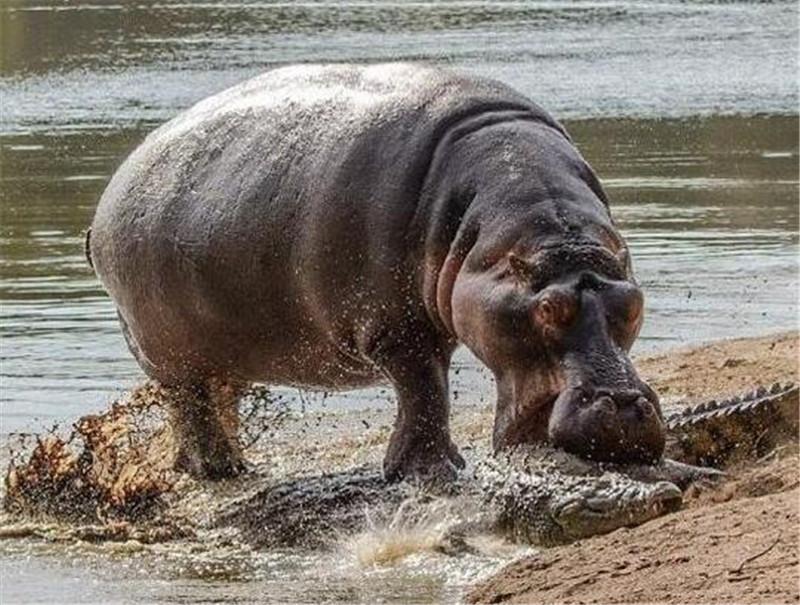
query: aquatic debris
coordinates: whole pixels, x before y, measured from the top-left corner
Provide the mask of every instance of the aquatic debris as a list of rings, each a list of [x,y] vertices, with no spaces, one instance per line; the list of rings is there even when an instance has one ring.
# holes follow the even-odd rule
[[[164,421],[164,412],[160,403],[164,394],[156,383],[148,382],[112,404],[108,412],[85,416],[76,422],[70,435],[64,439],[54,432],[36,440],[36,444],[27,461],[22,461],[19,454],[12,459],[5,480],[6,491],[3,506],[6,511],[46,517],[76,523],[102,523],[115,520],[142,521],[152,519],[164,506],[163,495],[170,490],[178,475],[171,470],[171,437]]]

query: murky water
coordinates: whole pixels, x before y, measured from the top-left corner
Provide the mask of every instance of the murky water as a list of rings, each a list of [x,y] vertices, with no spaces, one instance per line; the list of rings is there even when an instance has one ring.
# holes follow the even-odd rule
[[[607,187],[618,223],[632,245],[635,266],[647,297],[647,320],[636,351],[723,337],[760,333],[797,326],[798,174],[797,3],[783,2],[484,1],[480,0],[311,2],[239,1],[235,2],[2,0],[0,7],[0,279],[0,420],[3,433],[33,429],[98,409],[142,377],[124,346],[110,305],[83,259],[81,239],[101,190],[120,161],[151,129],[197,100],[274,65],[295,61],[425,59],[504,80],[530,95],[563,120]],[[190,561],[163,572],[146,557],[75,552],[73,557],[47,549],[14,555],[3,562],[3,601],[66,600],[253,601],[276,589],[276,600],[331,601],[428,601],[457,599],[459,574],[482,567],[436,567],[427,556],[401,569],[352,580],[350,567],[320,566],[318,558],[295,553],[299,567],[274,566],[275,553],[255,555],[235,572],[198,572]],[[460,405],[492,400],[491,380],[463,350],[453,377]],[[391,403],[385,390],[367,390],[323,399],[327,407],[349,408]],[[326,574],[290,593],[269,583],[305,565]],[[294,395],[297,406],[322,405],[323,397]]]
[[[194,550],[171,546],[149,548],[146,552],[133,553],[107,546],[82,545],[70,548],[26,544],[21,547],[3,549],[4,560],[0,569],[3,580],[2,595],[3,603],[28,602],[50,603],[65,602],[128,603],[136,602],[183,603],[426,603],[457,602],[464,588],[524,551],[501,547],[487,555],[470,555],[454,558],[427,552],[415,553],[397,565],[366,567],[357,565],[352,554],[346,550],[322,553],[287,551],[256,552],[236,549]]]

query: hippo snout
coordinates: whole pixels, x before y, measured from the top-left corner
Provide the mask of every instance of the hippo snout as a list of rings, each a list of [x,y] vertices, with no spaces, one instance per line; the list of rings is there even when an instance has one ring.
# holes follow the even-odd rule
[[[657,400],[653,401],[643,389],[609,389],[587,390],[580,388],[568,388],[558,396],[553,406],[548,428],[548,438],[552,444],[569,452],[591,459],[601,461],[655,462],[662,457],[665,444],[664,427],[657,406]]]
[[[591,405],[597,409],[598,415],[613,422],[619,417],[625,422],[633,423],[646,421],[653,416],[657,415],[654,405],[649,401],[641,391],[632,390],[614,393],[606,392],[597,393]],[[586,401],[590,401],[590,397],[585,397]]]

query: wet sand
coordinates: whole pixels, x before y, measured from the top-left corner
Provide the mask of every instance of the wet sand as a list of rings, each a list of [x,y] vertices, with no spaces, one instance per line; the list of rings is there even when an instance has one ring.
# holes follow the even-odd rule
[[[764,459],[744,461],[728,470],[729,480],[715,489],[696,489],[685,498],[685,509],[636,528],[625,529],[571,545],[545,550],[516,561],[469,591],[466,600],[475,603],[764,603],[800,603],[800,585],[798,581],[798,534],[800,499],[797,441],[782,446]],[[798,379],[798,341],[796,331],[768,337],[722,341],[699,347],[676,350],[638,360],[638,366],[668,400],[686,397],[693,401],[728,395],[754,384]]]

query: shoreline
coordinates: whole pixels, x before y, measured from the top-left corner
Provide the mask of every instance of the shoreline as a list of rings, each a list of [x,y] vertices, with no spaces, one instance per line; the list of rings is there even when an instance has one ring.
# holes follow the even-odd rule
[[[712,575],[708,600],[798,602],[787,579],[797,575],[796,542],[782,541],[762,557],[767,567],[747,568],[759,574],[754,581],[750,574],[730,574],[744,559],[769,547],[777,529],[787,536],[797,535],[797,446],[755,468],[730,469],[731,481],[716,489],[684,494],[685,509],[644,524],[566,546],[536,551],[498,538],[479,548],[482,554],[462,559],[442,554],[435,539],[419,542],[387,566],[363,568],[355,558],[342,560],[342,550],[305,550],[293,554],[315,564],[296,569],[290,561],[282,573],[299,574],[305,582],[326,582],[332,551],[348,576],[339,580],[356,589],[376,574],[407,574],[424,582],[394,587],[393,598],[422,598],[443,602],[517,602],[590,602],[701,602],[704,595],[684,588],[708,579],[690,576],[702,572]],[[200,543],[207,555],[224,557],[231,547],[242,551],[242,569],[258,570],[263,561],[279,554],[269,549],[251,549],[227,533],[203,533],[204,522],[233,503],[263,491],[266,482],[278,482],[381,463],[394,415],[393,405],[358,411],[316,410],[286,418],[245,451],[252,472],[233,480],[211,485],[183,476],[164,497],[173,518],[199,521],[200,542],[190,538],[162,545],[137,544],[136,563],[126,558],[112,561],[129,542],[98,545],[97,562],[107,566],[106,587],[122,582],[144,591],[153,579],[139,571],[158,565],[170,591],[183,580],[177,560],[193,566]],[[798,332],[783,332],[767,336],[725,340],[634,358],[641,374],[662,390],[665,413],[706,398],[777,381],[797,380]],[[451,423],[455,443],[474,456],[489,455],[494,404],[488,402],[456,408]],[[41,543],[24,539],[5,542],[10,563],[18,571],[71,560],[72,542]],[[163,441],[154,438],[142,453],[160,459],[166,455]],[[223,599],[239,594],[243,587],[235,582],[218,586],[218,596]],[[41,589],[58,591],[66,576],[58,572]],[[379,527],[366,532],[374,549],[382,546]],[[269,587],[282,579],[270,574],[252,581]],[[535,580],[549,577],[550,592],[543,593]],[[739,527],[735,543],[726,542],[729,527]],[[0,526],[19,522],[7,513],[0,515]],[[297,580],[282,586],[280,594],[292,594]],[[60,522],[60,531],[82,528],[66,521]],[[39,548],[50,563],[40,562],[32,549]],[[611,570],[600,567],[610,561],[625,565]],[[163,556],[168,551],[176,558],[172,563]],[[715,581],[733,591],[718,590]]]
[[[798,527],[800,523],[800,485],[798,440],[781,445],[759,461],[743,461],[727,469],[728,479],[713,489],[698,488],[686,493],[684,509],[634,528],[627,528],[568,545],[543,550],[513,562],[467,591],[466,600],[471,603],[620,603],[650,602],[669,603],[800,603]],[[638,369],[666,401],[698,401],[714,397],[724,397],[753,386],[778,381],[798,381],[798,333],[793,331],[755,338],[740,338],[716,341],[698,346],[681,348],[635,360]]]

